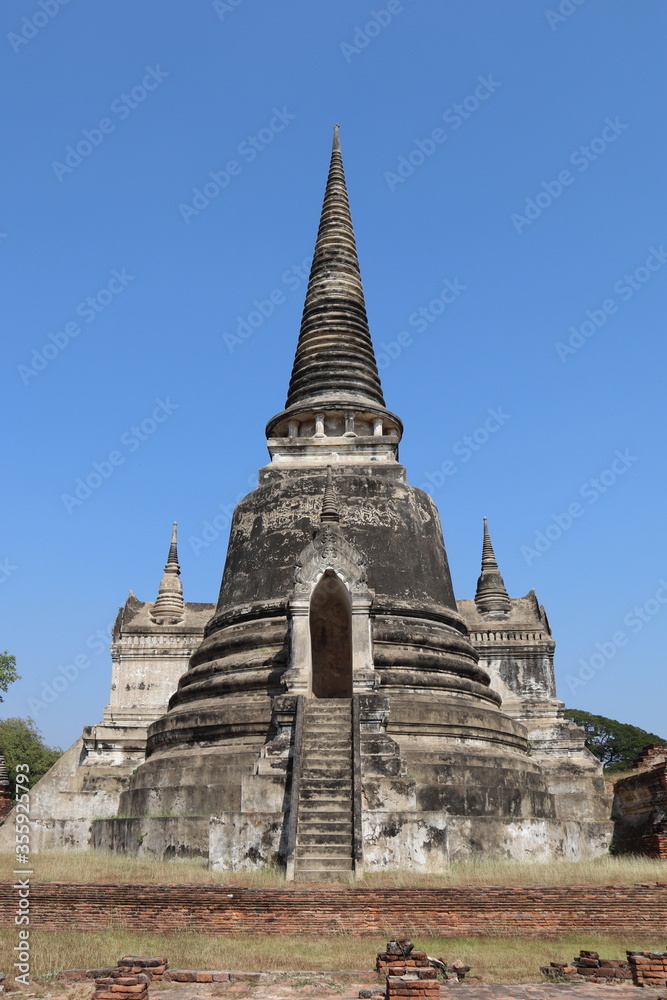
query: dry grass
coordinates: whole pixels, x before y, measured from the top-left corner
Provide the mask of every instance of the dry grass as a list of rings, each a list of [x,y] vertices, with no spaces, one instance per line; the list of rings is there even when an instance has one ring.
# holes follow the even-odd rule
[[[120,929],[101,933],[31,931],[32,977],[52,977],[64,968],[93,968],[116,963],[123,954],[166,955],[172,968],[198,968],[244,970],[317,970],[374,969],[375,954],[386,946],[386,938],[331,935],[326,937],[248,935],[231,938],[194,934],[154,935],[133,933]],[[570,960],[582,948],[592,949],[609,958],[623,958],[626,948],[643,949],[664,947],[664,939],[648,933],[645,938],[577,935],[545,940],[523,939],[514,937],[464,938],[419,937],[415,942],[430,955],[450,961],[461,958],[488,982],[541,982],[539,967],[551,961]],[[11,969],[15,932],[3,929],[0,933],[0,968]]]
[[[452,865],[450,869],[436,874],[418,874],[403,872],[371,874],[356,884],[365,887],[421,886],[428,887],[468,885],[620,885],[641,882],[667,881],[667,862],[639,857],[616,857],[606,856],[594,860],[575,862],[560,860],[533,863],[483,859]],[[157,861],[129,856],[110,855],[94,852],[46,852],[33,855],[33,881],[47,881],[149,883],[176,883],[217,884],[263,888],[290,888],[281,869],[267,867],[250,873],[209,871],[202,861]],[[14,858],[12,854],[0,854],[0,871],[12,871]]]
[[[546,862],[525,862],[484,859],[452,864],[449,870],[435,875],[422,875],[403,872],[368,875],[362,884],[370,886],[411,886],[499,885],[514,886],[549,885],[625,885],[641,882],[667,881],[667,862],[638,856],[615,857],[608,855],[599,858],[576,862],[556,859]]]

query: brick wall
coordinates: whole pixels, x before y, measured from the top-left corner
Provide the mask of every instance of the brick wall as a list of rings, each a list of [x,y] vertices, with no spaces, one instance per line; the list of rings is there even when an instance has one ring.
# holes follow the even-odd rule
[[[66,914],[69,928],[90,931],[113,927],[129,927],[138,932],[172,932],[184,930],[229,935],[249,933],[287,934],[343,931],[356,935],[417,934],[449,937],[467,935],[518,935],[532,937],[580,932],[644,935],[648,926],[653,936],[667,933],[667,882],[620,887],[478,887],[374,889],[332,886],[321,889],[289,889],[259,890],[226,886],[33,883],[30,890],[31,926],[59,930]],[[8,882],[0,883],[0,921],[13,922],[16,900]]]
[[[615,848],[621,853],[638,854],[667,860],[667,761],[655,765],[648,770],[640,771],[617,781],[614,786],[614,814],[616,818],[614,836]]]
[[[637,758],[634,763],[634,768],[641,768],[650,767],[657,763],[663,763],[667,758],[667,744],[663,743],[657,743],[647,746]]]

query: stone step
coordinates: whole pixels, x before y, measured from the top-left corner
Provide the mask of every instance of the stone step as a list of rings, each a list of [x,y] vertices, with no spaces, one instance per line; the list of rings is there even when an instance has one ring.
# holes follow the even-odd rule
[[[301,787],[309,789],[322,788],[337,789],[344,791],[351,787],[351,781],[352,777],[349,769],[338,769],[344,772],[341,774],[331,774],[327,772],[326,777],[319,773],[316,773],[322,769],[303,769],[301,776]]]
[[[304,802],[318,802],[322,799],[330,799],[334,802],[343,802],[348,804],[352,802],[352,781],[349,781],[345,784],[322,784],[318,781],[311,784],[304,782],[301,788],[301,793]]]
[[[351,715],[323,713],[312,715],[307,714],[304,718],[304,725],[309,727],[312,726],[318,727],[325,726],[337,727],[341,729],[346,728],[351,724]]]
[[[351,871],[353,868],[353,859],[348,856],[338,856],[336,857],[313,854],[304,855],[297,850],[297,856],[295,860],[295,867],[301,871],[310,871],[343,870]]]
[[[336,739],[348,738],[348,731],[350,727],[349,720],[344,723],[338,724],[328,721],[315,724],[309,721],[304,724],[303,736],[306,740],[311,736],[315,735],[320,736],[325,736],[329,738]]]
[[[348,833],[352,828],[351,821],[351,812],[332,814],[335,818],[328,817],[323,820],[323,811],[321,811],[305,816],[300,812],[298,818],[298,830],[307,829],[311,832],[318,832],[329,829],[338,831],[343,830]]]
[[[328,833],[304,831],[299,830],[297,838],[297,848],[302,847],[316,846],[328,853],[331,852],[337,854],[345,851],[346,855],[350,853],[352,846],[352,835],[349,831],[349,826],[346,832],[345,828],[340,832],[336,833],[326,832]]]
[[[313,803],[320,803],[325,800],[344,805],[351,804],[351,784],[345,788],[323,788],[316,786],[312,788],[305,789],[301,788],[301,797],[305,806]]]
[[[351,794],[352,784],[351,776],[324,779],[307,773],[302,775],[301,791],[306,793],[317,792],[325,792],[333,796],[342,796],[347,797]]]
[[[302,745],[302,752],[331,753],[346,753],[351,754],[351,743],[349,739],[337,738],[336,739],[316,735],[303,740]]]
[[[339,712],[321,711],[319,712],[306,712],[304,719],[305,724],[323,724],[327,723],[343,725],[351,721],[351,714],[348,712]]]
[[[310,699],[305,703],[306,714],[322,713],[323,712],[351,714],[351,705],[349,699]]]
[[[313,822],[321,823],[325,825],[329,823],[336,823],[344,821],[351,822],[352,818],[352,812],[350,803],[330,804],[319,802],[308,802],[299,807],[299,824],[303,821],[308,823]]]
[[[300,814],[298,825],[299,836],[303,833],[315,833],[324,835],[344,833],[350,836],[351,824],[351,814],[345,816],[339,820],[328,820],[323,821],[318,815],[304,820]]]
[[[316,866],[325,868],[340,867],[347,867],[348,863],[352,866],[352,849],[343,845],[300,845],[296,847],[295,859],[301,862],[299,867],[303,867],[304,863],[308,866]]]
[[[321,753],[309,752],[302,755],[302,772],[307,768],[313,768],[319,771],[327,770],[327,765],[330,765],[330,769],[341,770],[346,770],[349,774],[352,764],[350,752],[337,752],[327,755]]]
[[[307,709],[304,718],[307,723],[313,720],[322,721],[328,720],[342,722],[351,719],[351,713],[349,709],[345,710],[333,710],[325,708],[321,709]]]
[[[302,750],[352,750],[352,743],[346,732],[341,736],[332,736],[328,734],[316,733],[307,733],[304,737],[303,741],[301,745]]]
[[[329,824],[324,829],[317,824],[307,824],[299,823],[297,838],[297,845],[309,846],[315,844],[325,845],[327,854],[331,845],[340,845],[348,851],[352,843],[351,824],[348,822],[337,827]],[[342,853],[342,851],[334,851],[334,853]]]
[[[346,778],[350,776],[351,767],[341,767],[337,766],[325,767],[319,764],[308,764],[310,765],[301,764],[301,778],[307,778],[320,779],[323,781],[333,778]]]
[[[350,769],[332,768],[330,772],[325,772],[321,769],[312,767],[308,768],[304,768],[301,775],[302,783],[302,787],[311,789],[320,788],[327,788],[344,792],[351,787],[351,778]]]
[[[294,881],[299,882],[330,882],[335,883],[352,882],[354,878],[353,871],[302,871],[304,872],[295,871]]]

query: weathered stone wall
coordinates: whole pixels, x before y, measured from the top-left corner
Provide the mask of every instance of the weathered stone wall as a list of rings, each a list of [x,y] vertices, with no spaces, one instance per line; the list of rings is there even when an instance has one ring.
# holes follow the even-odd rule
[[[649,769],[641,771],[618,780],[614,786],[614,798],[613,817],[615,821],[614,842],[616,849],[621,853],[638,854],[667,860],[667,760]]]
[[[130,766],[86,766],[83,740],[79,739],[56,762],[30,791],[31,851],[52,850],[87,850],[93,817],[113,815],[117,809],[120,792],[128,778]],[[0,850],[12,850],[14,846],[14,809],[0,826]]]
[[[121,794],[126,787],[133,771],[144,761],[148,725],[163,714],[194,649],[199,645],[215,605],[185,604],[183,621],[176,625],[156,625],[151,618],[154,602],[141,602],[131,593],[116,619],[111,646],[112,665],[110,699],[100,724],[85,727],[81,738],[77,740],[31,790],[31,848],[33,852],[45,850],[87,850],[91,843],[91,830],[94,820],[117,814]],[[177,853],[178,837],[172,837],[168,830],[156,830],[150,832],[144,852],[169,856]],[[0,801],[0,849],[9,850],[13,845],[13,812],[10,804],[4,815]],[[134,849],[137,845],[135,831],[128,831],[128,841]],[[208,848],[208,827],[206,823],[204,857]],[[199,840],[195,840],[192,853],[199,854]]]
[[[356,936],[396,934],[437,934],[442,937],[509,935],[540,937],[570,933],[644,935],[649,927],[653,936],[667,934],[667,882],[648,885],[589,887],[478,887],[362,889],[333,887],[297,890],[257,890],[229,886],[191,885],[60,884],[31,883],[31,927],[61,929],[65,913],[71,930],[97,931],[117,925],[130,926],[136,931],[164,933],[188,930],[200,933],[234,935],[258,933],[280,935],[302,933],[320,934],[343,931]],[[0,920],[12,920],[15,904],[10,882],[0,883]]]

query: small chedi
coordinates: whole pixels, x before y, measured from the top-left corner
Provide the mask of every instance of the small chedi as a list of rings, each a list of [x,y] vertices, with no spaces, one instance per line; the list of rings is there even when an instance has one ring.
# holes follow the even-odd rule
[[[102,722],[84,729],[82,737],[32,790],[33,849],[64,847],[206,859],[213,868],[245,869],[278,861],[295,880],[349,877],[380,869],[439,870],[453,860],[479,855],[529,859],[592,857],[606,852],[611,837],[610,804],[598,762],[585,747],[583,730],[564,719],[554,682],[554,643],[547,617],[536,596],[509,597],[484,521],[482,567],[474,599],[455,599],[437,508],[429,495],[410,484],[398,457],[403,423],[386,405],[370,336],[337,130],[286,405],[266,426],[269,461],[259,472],[258,487],[236,505],[217,604],[183,602],[175,530],[156,602],[143,602],[131,594],[116,620],[112,642],[112,691]]]

